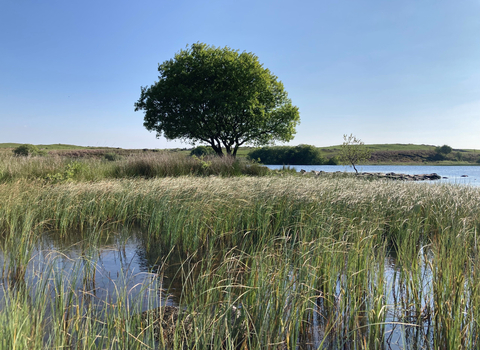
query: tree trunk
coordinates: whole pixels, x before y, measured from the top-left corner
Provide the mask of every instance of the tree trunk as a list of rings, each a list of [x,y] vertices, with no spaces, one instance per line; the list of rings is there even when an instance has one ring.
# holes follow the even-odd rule
[[[234,159],[235,157],[236,159],[236,155],[239,147],[237,144],[234,148],[232,155]]]
[[[352,165],[356,173],[357,176],[358,174],[358,170],[356,168],[354,163],[352,163]]]
[[[214,151],[215,151],[218,156],[223,157],[223,151],[221,146],[215,145],[215,143],[211,143],[211,146]]]

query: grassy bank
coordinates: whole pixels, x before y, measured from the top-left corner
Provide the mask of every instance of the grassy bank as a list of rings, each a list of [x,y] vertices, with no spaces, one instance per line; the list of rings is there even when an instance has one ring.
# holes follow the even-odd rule
[[[143,321],[138,317],[144,302],[159,295],[146,286],[145,292],[149,297],[140,296],[129,305],[111,305],[106,301],[101,308],[92,308],[85,296],[91,294],[88,289],[73,288],[67,275],[57,274],[29,280],[27,269],[36,240],[43,231],[54,230],[60,235],[76,234],[93,244],[106,233],[112,234],[121,228],[136,227],[143,231],[145,252],[178,250],[185,257],[179,271],[183,287],[179,302],[187,311],[178,319],[193,317],[193,331],[186,335],[180,326],[175,332],[175,347],[202,348],[319,348],[383,349],[394,329],[404,339],[394,339],[406,348],[429,346],[433,348],[478,348],[480,300],[478,291],[480,278],[477,231],[480,221],[480,190],[468,187],[358,180],[294,177],[179,177],[159,179],[116,179],[91,182],[50,183],[21,179],[0,184],[0,230],[2,237],[4,289],[1,338],[3,348],[35,348],[67,346],[73,348],[146,348],[163,347],[155,339],[151,320]],[[232,305],[240,309],[240,317],[232,323]],[[77,273],[88,276],[88,267],[82,265]],[[161,277],[168,259],[157,267]],[[36,315],[25,322],[27,312]]]
[[[10,154],[3,154],[0,158],[0,183],[22,179],[35,180],[44,180],[49,182],[76,181],[97,181],[107,179],[130,178],[147,178],[190,175],[195,176],[207,176],[211,175],[226,176],[253,175],[265,175],[268,170],[264,167],[254,163],[248,162],[244,159],[221,158],[215,157],[197,158],[166,152],[142,152],[134,154],[123,155],[114,153],[102,154],[98,157],[67,157],[56,154],[46,156],[28,157],[15,157]]]

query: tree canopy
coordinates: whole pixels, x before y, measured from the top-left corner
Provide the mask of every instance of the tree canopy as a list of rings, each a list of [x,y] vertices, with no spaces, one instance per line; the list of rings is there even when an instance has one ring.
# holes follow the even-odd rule
[[[155,131],[157,137],[164,136],[168,139],[178,139],[194,144],[209,144],[218,155],[223,155],[223,147],[228,155],[236,156],[238,148],[244,144],[261,145],[269,144],[277,140],[286,142],[292,139],[300,119],[298,108],[293,106],[281,81],[260,63],[257,56],[252,53],[242,52],[225,47],[219,48],[201,43],[196,43],[177,53],[173,58],[158,65],[159,80],[149,87],[141,87],[141,98],[135,104],[135,111],[144,110],[144,126],[150,131]]]
[[[452,147],[451,147],[447,145],[443,145],[443,146],[435,148],[435,152],[444,155],[446,155],[452,152]]]

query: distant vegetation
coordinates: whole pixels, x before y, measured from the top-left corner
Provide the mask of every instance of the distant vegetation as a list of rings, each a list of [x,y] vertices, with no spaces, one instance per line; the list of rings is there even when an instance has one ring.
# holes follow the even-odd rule
[[[244,158],[236,159],[225,157],[192,157],[176,152],[157,152],[139,151],[124,155],[119,152],[96,150],[63,151],[66,155],[59,155],[59,151],[53,151],[42,157],[22,157],[14,156],[13,152],[1,152],[0,157],[0,182],[15,181],[19,179],[44,180],[49,183],[54,183],[72,181],[97,181],[105,179],[134,178],[145,178],[187,176],[208,176],[212,175],[225,176],[253,175],[258,176],[265,175],[269,172],[265,166],[249,161]]]
[[[447,155],[451,153],[452,152],[452,148],[451,147],[447,145],[443,145],[443,146],[435,148],[435,152],[443,155]]]
[[[34,145],[30,144],[24,144],[17,147],[13,150],[13,153],[17,156],[32,156],[41,155],[45,154],[45,152],[40,150],[39,148]]]
[[[195,148],[190,152],[191,157],[192,156],[196,156],[199,157],[203,156],[214,155],[215,153],[215,152],[211,147],[207,146],[199,146]]]
[[[277,164],[294,165],[314,165],[333,164],[337,164],[337,160],[333,157],[328,160],[322,156],[320,149],[310,145],[300,145],[296,146],[287,146],[265,147],[248,152],[248,158],[252,160],[256,160],[264,164],[279,165]]]
[[[86,147],[82,146],[65,144],[59,144],[61,143],[57,144],[40,144],[35,146],[39,148],[39,149],[50,150],[58,150],[77,149],[106,149],[110,147]],[[0,143],[0,149],[9,148],[15,148],[22,145],[23,144],[17,143]]]
[[[365,146],[371,153],[371,158],[363,164],[373,164],[434,165],[459,165],[480,164],[480,151],[472,149],[456,149],[446,145],[441,146],[402,144],[374,144]],[[240,147],[237,154],[238,158],[247,158],[258,162],[259,157],[262,164],[281,165],[334,165],[339,164],[341,146],[317,147],[309,145],[301,145],[297,146],[279,146],[258,148],[250,147]],[[174,153],[185,156],[194,155],[198,157],[208,155],[212,152],[208,146],[199,146],[194,148],[156,149],[126,149],[102,147],[87,147],[59,144],[50,145],[36,145],[40,152],[50,156],[60,156],[75,159],[82,159],[86,158],[110,160],[134,155],[155,153]],[[0,155],[13,155],[12,151],[22,145],[13,143],[0,144]],[[447,152],[450,147],[451,152]]]
[[[480,152],[476,150],[453,149],[449,146],[445,146],[438,147],[426,145],[396,144],[382,144],[378,145],[365,145],[365,150],[371,153],[369,160],[363,160],[358,164],[382,164],[427,165],[431,164],[440,165],[471,164],[475,164],[480,162]],[[285,146],[265,147],[257,149],[251,149],[246,155],[249,159],[256,160],[264,164],[275,165],[333,165],[340,164],[342,146],[318,147],[307,145],[300,145],[298,146]],[[451,152],[447,151],[450,148]]]

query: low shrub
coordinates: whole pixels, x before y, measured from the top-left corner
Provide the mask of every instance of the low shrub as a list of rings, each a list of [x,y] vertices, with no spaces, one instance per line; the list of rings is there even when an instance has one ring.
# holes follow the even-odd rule
[[[112,152],[108,153],[106,153],[103,158],[108,161],[117,161],[123,158],[122,156],[116,153]]]
[[[58,173],[50,174],[46,175],[46,180],[50,181],[54,183],[62,182],[71,181],[80,173],[85,170],[86,166],[85,164],[78,162],[74,161],[66,165],[63,171]]]
[[[340,163],[337,157],[335,155],[334,157],[328,158],[328,159],[325,164],[326,165],[338,165]]]
[[[211,147],[207,146],[199,146],[195,148],[190,152],[190,156],[194,156],[199,157],[203,156],[214,155],[215,153],[215,152]]]
[[[259,164],[242,159],[235,159],[231,157],[204,156],[198,157],[195,156],[191,157],[168,153],[138,155],[126,158],[119,162],[114,163],[110,173],[105,177],[122,178],[131,178],[138,177],[149,178],[171,176],[183,176],[187,175],[200,176],[208,176],[212,175],[225,176],[252,175],[259,176],[266,175],[269,169]]]
[[[46,154],[46,152],[41,150],[37,147],[35,145],[29,144],[23,144],[14,149],[13,152],[15,156],[33,156],[42,155]]]
[[[287,146],[265,147],[251,151],[248,155],[248,158],[252,160],[259,160],[264,164],[279,165],[283,164],[296,165],[322,165],[326,163],[326,160],[321,156],[320,152],[316,147],[309,145],[299,145],[297,146]]]

